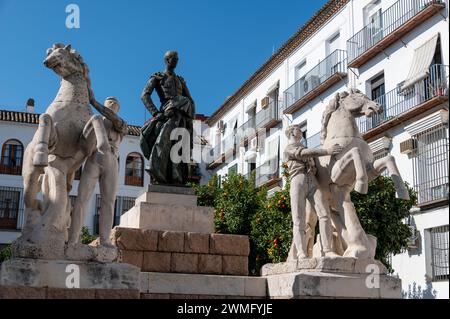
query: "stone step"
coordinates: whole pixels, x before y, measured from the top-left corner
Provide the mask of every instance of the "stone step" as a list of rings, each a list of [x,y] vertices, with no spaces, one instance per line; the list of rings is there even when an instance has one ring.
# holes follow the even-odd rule
[[[317,298],[324,299],[350,298],[355,299],[385,299],[401,299],[401,280],[387,275],[365,274],[333,273],[325,272],[299,272],[266,276],[268,296],[273,299],[313,299]]]
[[[142,201],[138,201],[136,205],[130,210],[121,216],[120,225],[122,227],[158,230],[185,231],[203,233],[214,233],[214,209],[209,207],[204,207],[180,204],[178,203],[175,195],[170,195],[169,203],[151,203]]]
[[[214,274],[237,275],[248,275],[248,256],[251,251],[248,236],[221,234],[209,234],[186,232],[164,231],[158,231],[116,227],[112,232],[111,239],[113,244],[119,248],[120,252],[119,260],[124,263],[128,263],[138,267],[144,271],[159,272]]]
[[[202,298],[210,297],[214,296],[218,298],[232,297],[237,298],[266,298],[266,279],[259,277],[237,276],[204,275],[196,274],[181,274],[165,273],[143,272],[140,277],[141,283],[140,288],[141,298],[165,298],[187,296]]]

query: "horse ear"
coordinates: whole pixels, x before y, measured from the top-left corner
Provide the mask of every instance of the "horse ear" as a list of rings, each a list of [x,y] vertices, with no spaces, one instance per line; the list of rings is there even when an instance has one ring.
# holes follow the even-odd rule
[[[71,44],[69,44],[63,48],[68,51],[69,52],[70,52],[72,48]]]
[[[46,53],[48,57],[54,50],[52,48],[48,48],[50,49],[47,49]]]
[[[344,91],[340,93],[338,93],[340,97],[340,98],[344,98],[348,96],[350,94],[352,94],[352,89],[350,89],[350,93],[346,91]]]

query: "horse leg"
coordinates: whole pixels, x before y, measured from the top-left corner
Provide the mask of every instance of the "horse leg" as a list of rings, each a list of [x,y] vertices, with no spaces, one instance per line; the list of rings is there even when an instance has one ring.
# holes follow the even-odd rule
[[[351,201],[350,194],[350,187],[333,185],[332,188],[335,195],[336,204],[342,227],[341,236],[344,240],[347,247],[344,253],[343,257],[366,258],[372,258],[375,256],[370,256],[371,249],[370,248],[367,236],[363,229],[357,216],[355,207]]]
[[[338,256],[332,249],[333,235],[331,222],[330,211],[328,204],[325,200],[322,191],[318,189],[314,192],[314,196],[311,200],[311,205],[314,206],[319,220],[319,224],[320,236],[322,251],[323,256],[328,257],[334,257]]]
[[[360,152],[358,148],[354,147],[347,152],[343,157],[334,164],[332,170],[331,174],[331,178],[333,182],[339,184],[340,179],[347,173],[347,169],[351,163],[353,164],[356,176],[356,182],[354,188],[356,192],[363,194],[367,194],[368,188],[368,178],[366,168]]]
[[[369,172],[369,179],[372,180],[379,176],[383,171],[387,170],[393,181],[396,191],[396,197],[405,200],[409,200],[410,198],[408,191],[401,176],[396,163],[395,159],[392,155],[388,155],[381,159],[375,161],[372,168]]]
[[[40,177],[44,172],[43,167],[37,167],[33,165],[33,155],[34,143],[31,143],[26,149],[24,155],[23,172],[24,198],[25,207],[24,212],[24,223],[22,231],[22,237],[27,240],[40,219],[43,208],[42,202],[36,198],[38,193],[41,191],[41,182]]]
[[[40,115],[39,120],[39,125],[34,137],[35,142],[33,160],[33,165],[40,167],[44,167],[48,166],[49,144],[53,129],[53,123],[52,119],[50,115],[44,113],[44,114]]]

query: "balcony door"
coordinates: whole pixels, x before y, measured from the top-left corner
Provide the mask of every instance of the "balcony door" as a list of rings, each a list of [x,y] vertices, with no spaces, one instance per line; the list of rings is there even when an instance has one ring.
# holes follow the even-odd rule
[[[330,77],[332,75],[338,72],[339,70],[339,65],[342,61],[339,61],[339,54],[334,54],[333,53],[340,48],[340,33],[336,33],[338,34],[335,34],[330,38],[326,41],[326,54],[327,58],[326,67],[327,69],[324,75],[325,79],[322,79],[322,81]],[[332,56],[329,55],[333,54]]]
[[[365,38],[366,45],[366,49],[371,47],[380,41],[383,37],[383,19],[382,14],[381,1],[377,0],[364,8],[364,14],[366,29],[366,40]]]
[[[372,100],[378,103],[383,106],[383,113],[374,115],[371,119],[367,119],[370,121],[370,128],[376,127],[386,119],[387,109],[385,94],[385,82],[384,73],[383,73],[370,80],[371,96]]]

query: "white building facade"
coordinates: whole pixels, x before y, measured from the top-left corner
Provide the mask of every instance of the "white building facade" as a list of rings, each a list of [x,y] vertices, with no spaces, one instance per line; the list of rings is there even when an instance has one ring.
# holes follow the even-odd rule
[[[449,41],[448,2],[443,0],[330,0],[259,69],[231,96],[217,109],[207,122],[211,126],[209,138],[213,149],[213,158],[207,168],[222,177],[232,171],[246,175],[254,172],[256,186],[266,186],[273,191],[282,186],[281,154],[287,142],[283,132],[290,124],[301,124],[308,147],[320,146],[321,117],[326,106],[336,93],[354,87],[385,107],[383,113],[369,119],[359,117],[358,125],[364,139],[370,144],[375,156],[380,158],[390,154],[395,157],[402,176],[418,193],[417,207],[408,222],[415,235],[411,238],[409,250],[392,258],[393,271],[402,279],[405,298],[449,298],[449,208],[448,141]]]
[[[24,212],[23,192],[22,165],[24,149],[32,139],[37,129],[39,115],[31,112],[20,112],[4,110],[0,110],[0,147],[1,151],[0,166],[0,245],[8,244],[20,236],[24,221],[23,210]],[[114,225],[118,225],[120,221],[120,216],[134,206],[136,198],[144,191],[144,187],[149,184],[149,175],[144,172],[145,161],[139,143],[139,126],[129,126],[128,133],[124,138],[119,149],[119,188],[116,199]],[[98,216],[100,205],[100,190],[97,182],[95,190],[89,202],[85,224],[89,229],[91,233],[98,234]],[[72,202],[76,198],[81,170],[79,171],[70,192],[70,198]]]

